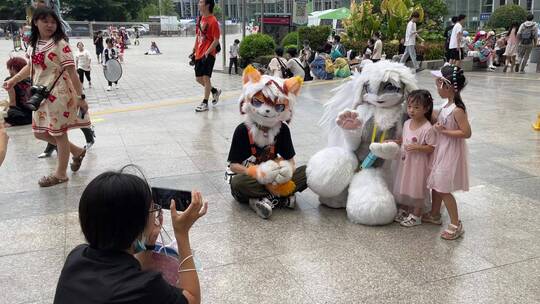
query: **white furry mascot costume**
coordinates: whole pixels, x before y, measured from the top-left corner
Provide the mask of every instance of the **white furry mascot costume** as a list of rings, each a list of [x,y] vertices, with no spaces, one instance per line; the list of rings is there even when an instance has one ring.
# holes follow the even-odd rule
[[[253,210],[261,217],[266,219],[271,216],[273,207],[281,206],[295,208],[295,192],[303,191],[307,186],[304,166],[295,169],[294,157],[295,153],[288,124],[291,119],[295,101],[303,81],[300,77],[294,77],[286,80],[261,74],[250,65],[244,70],[243,81],[244,85],[240,99],[240,112],[245,115],[245,121],[236,128],[233,136],[228,159],[231,178],[231,192],[237,201],[248,203]]]
[[[394,142],[383,142],[388,139],[396,139],[400,136],[405,112],[404,103],[409,92],[417,88],[415,77],[408,68],[401,64],[388,61],[382,61],[365,66],[361,74],[355,73],[351,80],[336,89],[336,94],[325,106],[325,112],[320,123],[328,130],[328,147],[318,152],[308,161],[307,169],[308,187],[318,194],[321,203],[333,208],[346,208],[349,220],[355,223],[367,225],[384,225],[392,222],[397,212],[393,195],[389,189],[390,163],[384,160],[393,160],[399,152],[399,146]]]

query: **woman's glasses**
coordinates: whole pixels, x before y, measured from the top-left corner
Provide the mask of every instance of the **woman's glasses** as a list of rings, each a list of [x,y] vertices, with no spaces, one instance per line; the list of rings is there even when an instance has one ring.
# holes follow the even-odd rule
[[[162,206],[158,204],[154,203],[153,202],[149,211],[149,213],[154,215],[157,218],[161,215],[162,211]]]
[[[263,102],[259,100],[256,98],[252,98],[251,103],[255,108],[258,108],[262,106]],[[277,104],[273,106],[277,113],[278,112],[283,112],[285,109],[285,104]]]

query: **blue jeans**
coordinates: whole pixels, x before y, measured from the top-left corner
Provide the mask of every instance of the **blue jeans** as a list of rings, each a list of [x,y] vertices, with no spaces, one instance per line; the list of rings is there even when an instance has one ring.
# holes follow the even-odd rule
[[[416,52],[415,47],[415,45],[408,45],[410,46],[406,46],[405,51],[402,57],[400,62],[404,64],[406,63],[409,56],[410,56],[413,63],[413,66],[416,70],[419,66],[418,65]]]

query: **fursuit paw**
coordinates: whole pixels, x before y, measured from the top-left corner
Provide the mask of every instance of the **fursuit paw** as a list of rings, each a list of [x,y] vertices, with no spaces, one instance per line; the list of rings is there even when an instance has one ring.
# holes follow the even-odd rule
[[[397,155],[400,149],[398,144],[394,142],[386,142],[384,143],[371,143],[369,147],[370,151],[376,156],[383,159],[394,159]]]
[[[362,124],[362,122],[359,118],[359,114],[357,111],[353,110],[348,110],[348,109],[339,113],[336,120],[337,125],[343,129],[348,130],[355,130],[361,128]]]
[[[282,184],[287,182],[291,180],[293,175],[293,168],[289,161],[283,160],[282,160],[278,162],[279,168],[279,172],[276,177],[274,181],[274,183],[278,184]]]
[[[280,171],[280,167],[278,163],[272,160],[269,160],[258,165],[249,167],[246,174],[254,178],[261,184],[269,184],[274,182]]]

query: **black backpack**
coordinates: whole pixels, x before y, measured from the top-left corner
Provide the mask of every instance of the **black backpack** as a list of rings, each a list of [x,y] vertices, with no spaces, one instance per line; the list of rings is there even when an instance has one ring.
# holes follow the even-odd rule
[[[206,31],[203,31],[201,27],[201,21],[202,17],[200,15],[197,22],[197,26],[199,30],[202,34],[206,36]],[[220,53],[221,51],[221,46],[219,42],[218,44],[215,48],[216,53]]]

